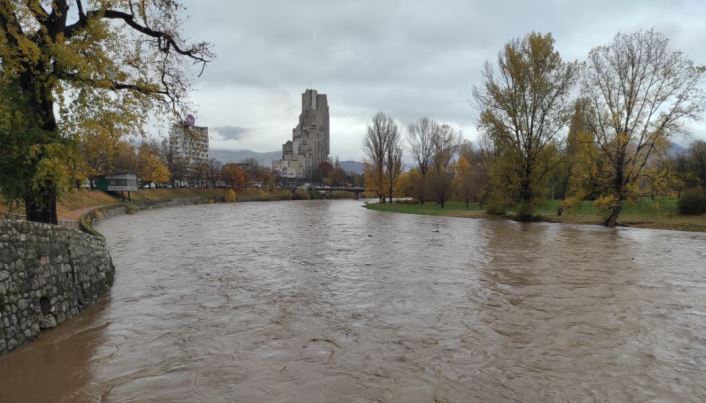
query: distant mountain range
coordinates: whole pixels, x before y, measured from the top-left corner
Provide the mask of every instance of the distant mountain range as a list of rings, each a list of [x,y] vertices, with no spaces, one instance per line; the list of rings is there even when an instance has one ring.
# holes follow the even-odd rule
[[[352,161],[350,160],[348,161],[340,161],[340,165],[344,170],[349,172],[353,172],[359,175],[363,173],[364,163],[356,161]]]
[[[260,162],[263,166],[272,167],[272,161],[281,159],[282,154],[281,151],[266,152],[262,153],[249,150],[238,150],[216,149],[209,149],[209,158],[213,158],[224,163],[241,162],[250,158],[254,158]]]
[[[272,167],[272,161],[281,159],[282,154],[281,151],[265,152],[262,153],[250,150],[238,150],[216,149],[209,149],[209,158],[213,158],[223,163],[240,162],[250,158],[254,158],[259,161],[261,165],[268,167]],[[344,170],[353,172],[359,174],[363,174],[363,163],[349,160],[350,161],[339,161]]]

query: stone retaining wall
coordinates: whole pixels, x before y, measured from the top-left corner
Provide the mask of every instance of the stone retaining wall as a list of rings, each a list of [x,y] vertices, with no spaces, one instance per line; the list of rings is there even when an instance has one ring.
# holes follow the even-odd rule
[[[55,326],[76,315],[83,309],[101,298],[112,287],[115,270],[103,238],[76,230],[52,225],[25,221],[0,220],[0,355],[13,349],[37,337],[41,330]]]

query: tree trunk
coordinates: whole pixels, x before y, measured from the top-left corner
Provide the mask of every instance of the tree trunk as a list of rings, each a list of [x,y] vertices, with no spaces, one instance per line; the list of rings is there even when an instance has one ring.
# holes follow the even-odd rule
[[[31,221],[54,224],[58,224],[56,208],[56,197],[57,199],[56,188],[52,182],[46,181],[38,188],[25,194],[24,198],[26,214],[26,220]]]
[[[469,200],[467,200],[465,201],[466,207],[466,209],[469,209]]]
[[[531,168],[526,167],[524,172],[525,176],[521,179],[520,186],[519,194],[520,198],[520,208],[518,212],[518,219],[521,221],[530,221],[533,215],[532,198],[531,179],[532,175]]]
[[[617,223],[618,216],[620,215],[622,208],[622,201],[620,201],[617,205],[612,208],[610,213],[608,217],[604,222],[604,225],[608,227],[615,227]]]
[[[616,204],[612,207],[609,215],[604,222],[604,226],[611,227],[616,226],[618,218],[621,212],[623,206],[623,202],[625,198],[625,194],[624,190],[625,186],[624,182],[624,172],[623,165],[624,155],[621,154],[619,158],[619,162],[616,168],[616,175],[614,183],[614,194],[618,195]]]
[[[47,82],[45,77],[36,77],[29,71],[20,76],[20,85],[23,91],[34,96],[31,101],[33,110],[36,114],[37,122],[45,134],[42,139],[42,143],[38,144],[40,151],[33,161],[35,168],[46,156],[42,146],[61,141],[54,113],[54,104],[51,84]],[[56,185],[50,178],[41,183],[32,183],[31,178],[27,178],[26,191],[24,196],[26,219],[30,221],[58,224],[56,207],[57,191]],[[40,64],[35,71],[44,71],[45,66]]]

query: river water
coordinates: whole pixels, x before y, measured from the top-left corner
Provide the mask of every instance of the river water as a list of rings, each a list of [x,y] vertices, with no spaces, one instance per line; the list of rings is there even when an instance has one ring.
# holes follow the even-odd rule
[[[368,211],[355,201],[303,201],[206,205],[164,209],[111,219],[97,227],[107,238],[117,270],[115,285],[106,299],[60,327],[44,333],[39,340],[0,358],[0,402],[365,402],[572,401],[706,401],[706,234],[638,229],[626,229],[419,216]]]

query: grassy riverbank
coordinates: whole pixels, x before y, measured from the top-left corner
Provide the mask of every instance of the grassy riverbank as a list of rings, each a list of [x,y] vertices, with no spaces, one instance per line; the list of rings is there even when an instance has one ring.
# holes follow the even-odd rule
[[[79,190],[65,193],[58,199],[57,210],[60,219],[69,220],[76,220],[84,213],[98,207],[118,205],[127,202],[116,195],[100,191]],[[220,200],[224,198],[226,189],[205,189],[187,188],[173,189],[162,188],[158,189],[142,189],[130,193],[131,201],[137,203],[165,201],[179,199],[205,199]],[[238,201],[254,201],[287,200],[293,198],[290,191],[269,191],[258,189],[243,189],[236,192]],[[0,200],[0,212],[24,213],[24,207],[20,205],[10,209],[7,204]]]
[[[695,216],[687,216],[679,214],[676,207],[676,199],[670,198],[660,199],[643,199],[637,202],[626,205],[619,219],[619,225],[634,227],[706,232],[706,214]],[[472,218],[494,217],[485,213],[485,207],[473,202],[467,209],[464,202],[448,202],[443,209],[433,202],[428,202],[424,204],[398,203],[388,204],[370,203],[365,206],[372,210],[401,213]],[[557,208],[560,201],[549,201],[537,208],[537,219],[541,221],[580,224],[601,224],[602,218],[599,210],[595,208],[591,202],[585,202],[573,213],[564,212],[561,216],[557,215]],[[504,217],[512,218],[512,211]]]

